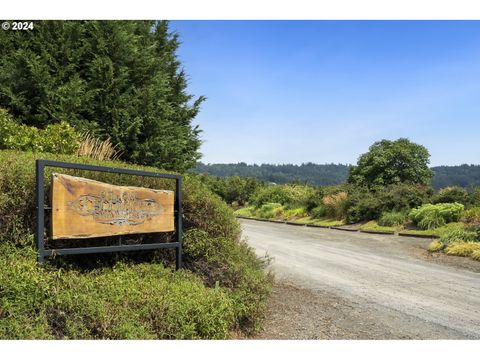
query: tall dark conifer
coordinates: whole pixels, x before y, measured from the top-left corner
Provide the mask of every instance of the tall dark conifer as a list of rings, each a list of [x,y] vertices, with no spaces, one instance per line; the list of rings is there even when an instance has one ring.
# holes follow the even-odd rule
[[[197,114],[204,97],[195,98],[187,92],[187,77],[176,54],[179,43],[177,35],[170,33],[167,21],[41,21],[35,23],[34,31],[0,31],[0,46],[2,53],[0,60],[0,106],[9,110],[20,122],[40,127],[63,120],[67,121],[80,131],[89,130],[102,137],[110,136],[123,152],[124,159],[136,163],[183,171],[194,166],[199,157],[200,140],[198,127],[192,125],[192,121]]]

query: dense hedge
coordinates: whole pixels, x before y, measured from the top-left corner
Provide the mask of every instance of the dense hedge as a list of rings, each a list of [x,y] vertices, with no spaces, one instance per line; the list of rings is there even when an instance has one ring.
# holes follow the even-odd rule
[[[152,171],[160,171],[154,168],[134,166],[119,162],[105,162],[65,155],[39,154],[0,150],[0,251],[0,338],[227,338],[231,331],[254,332],[260,326],[270,288],[270,277],[264,272],[265,262],[257,258],[249,247],[239,240],[240,230],[231,210],[219,197],[213,194],[194,176],[185,175],[183,189],[184,227],[185,235],[184,250],[185,270],[176,273],[172,269],[172,257],[169,251],[107,255],[86,255],[49,261],[46,270],[36,269],[33,239],[35,202],[35,158],[42,158]],[[150,178],[141,178],[124,175],[62,169],[61,173],[67,173],[121,185],[132,185],[156,188],[174,188],[171,180]],[[45,176],[48,181],[52,172],[59,169],[48,169]]]
[[[65,122],[61,122],[47,125],[44,129],[39,129],[35,127],[17,123],[9,113],[4,109],[0,108],[0,150],[7,149],[25,151],[39,151],[55,153],[72,154],[77,151],[80,141],[81,136],[75,129]]]

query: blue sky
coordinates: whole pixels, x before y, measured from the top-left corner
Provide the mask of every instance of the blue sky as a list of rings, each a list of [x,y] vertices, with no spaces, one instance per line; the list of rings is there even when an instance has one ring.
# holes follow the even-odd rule
[[[171,29],[178,32],[182,43],[178,53],[189,79],[189,92],[208,97],[195,121],[203,129],[202,161],[209,163],[245,162],[250,163],[355,163],[359,155],[365,152],[372,143],[379,140],[406,137],[427,147],[431,153],[431,165],[480,164],[480,22],[436,21],[171,21]]]

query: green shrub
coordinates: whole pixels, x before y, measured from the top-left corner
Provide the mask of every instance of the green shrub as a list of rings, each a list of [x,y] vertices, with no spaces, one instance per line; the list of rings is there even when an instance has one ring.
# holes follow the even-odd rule
[[[417,224],[419,228],[423,229],[424,230],[429,230],[438,228],[443,226],[446,225],[445,219],[442,216],[439,212],[435,211],[436,212],[429,212],[425,214]]]
[[[265,280],[265,275],[261,269],[265,268],[268,263],[268,259],[260,259],[256,257],[252,249],[243,242],[238,243],[229,238],[219,237],[213,239],[203,230],[190,230],[185,235],[185,260],[187,267],[196,273],[201,274],[208,286],[219,286],[229,293],[234,303],[234,317],[236,326],[249,333],[259,330],[266,311],[266,303],[270,290],[271,282]],[[269,280],[272,275],[268,274]]]
[[[405,213],[401,212],[397,212],[391,211],[393,212],[386,212],[382,213],[382,214],[378,221],[378,224],[382,226],[394,226],[403,225],[407,220],[407,216]]]
[[[372,220],[364,224],[360,225],[359,229],[365,231],[371,231],[387,233],[393,233],[398,230],[397,229],[396,227],[390,226],[383,226],[378,224],[376,220]]]
[[[470,204],[475,207],[480,207],[480,186],[475,186],[471,188],[470,189],[469,194]]]
[[[261,218],[267,219],[271,219],[276,218],[282,215],[283,213],[283,207],[281,204],[277,203],[265,203],[267,204],[263,204],[260,208],[256,210],[256,215]]]
[[[391,211],[400,212],[404,212],[427,203],[430,197],[433,193],[433,189],[427,186],[418,184],[405,184],[401,183],[375,189],[375,195],[379,200],[382,203],[383,211],[387,212]]]
[[[464,209],[464,205],[457,203],[442,203],[434,205],[427,204],[410,211],[409,216],[413,222],[423,229],[433,229],[442,226],[447,223],[458,221],[460,218]]]
[[[440,189],[437,193],[433,195],[431,201],[433,204],[452,203],[460,203],[466,206],[469,202],[469,196],[468,192],[464,189],[460,187],[456,186],[451,186],[453,187],[448,187]]]
[[[265,204],[270,203],[278,203],[285,206],[291,207],[304,206],[307,201],[313,193],[313,188],[307,186],[287,184],[288,185],[270,185],[260,189],[251,196],[251,203],[257,207],[260,207]]]
[[[326,210],[325,206],[321,205],[319,205],[311,210],[311,217],[318,219],[326,216]]]
[[[0,299],[0,339],[212,339],[222,339],[227,338],[235,316],[233,301],[225,289],[205,287],[200,278],[186,271],[175,272],[158,264],[132,264],[118,263],[112,268],[106,267],[89,271],[50,268],[46,270],[37,267],[33,248],[18,249],[10,244],[2,244],[0,248],[2,252],[0,259],[0,282],[2,295]]]
[[[308,216],[307,210],[305,208],[301,207],[297,208],[296,208],[285,210],[284,213],[284,217],[287,219],[300,218]]]
[[[460,242],[473,242],[477,240],[477,234],[473,231],[467,228],[463,227],[464,228],[456,227],[458,228],[453,228],[446,231],[441,235],[440,239],[443,244],[450,244]]]
[[[264,272],[264,262],[260,261],[244,243],[239,241],[240,229],[231,209],[195,176],[185,174],[183,184],[183,221],[185,234],[184,265],[197,275],[185,271],[168,273],[158,262],[171,264],[171,253],[167,251],[105,255],[76,256],[69,261],[62,257],[50,262],[48,272],[35,268],[35,255],[32,249],[35,220],[35,159],[39,158],[159,172],[156,168],[136,166],[114,161],[102,161],[65,155],[36,154],[13,151],[0,151],[0,246],[22,247],[19,259],[6,256],[7,251],[1,251],[0,260],[4,264],[0,271],[0,298],[7,301],[0,305],[0,313],[16,298],[16,304],[6,321],[0,314],[1,337],[14,338],[44,338],[49,337],[90,338],[223,338],[231,330],[249,333],[258,329],[265,307],[271,281]],[[131,185],[155,188],[174,189],[172,180],[63,169],[62,173],[85,177],[118,185]],[[66,270],[70,281],[59,286],[48,277],[50,273],[63,275]],[[18,283],[18,288],[5,298],[3,290],[14,285],[7,285],[10,278]],[[59,169],[46,168],[46,194],[49,194],[51,173]],[[46,306],[56,297],[63,299],[61,304],[54,303],[52,307]],[[23,275],[11,273],[24,264],[26,260],[29,265],[24,269],[17,270]],[[119,285],[122,293],[108,287],[110,282]],[[126,263],[114,271],[109,266],[120,262]],[[30,282],[40,284],[37,291],[31,290]],[[32,295],[39,308],[31,308]],[[99,293],[105,286],[109,289],[104,295]],[[10,272],[2,270],[8,266],[12,267]],[[216,253],[213,260],[209,260],[210,254]],[[55,295],[50,296],[48,291],[54,291]],[[121,288],[128,283],[129,289]],[[150,263],[140,264],[147,259]],[[51,330],[60,326],[61,330]]]
[[[461,221],[473,226],[480,225],[480,207],[475,207],[464,211],[462,215]]]
[[[326,194],[326,192],[328,188],[326,187],[316,187],[311,193],[305,200],[303,205],[308,210],[306,211],[310,213],[314,210],[313,209],[323,206],[323,199]]]
[[[347,207],[347,223],[354,223],[362,221],[367,221],[371,220],[378,219],[384,209],[384,205],[379,197],[376,196],[374,192],[368,190],[363,188],[352,188],[349,192]]]
[[[255,210],[256,210],[254,206],[249,206],[251,207],[247,207],[236,210],[234,213],[236,216],[251,217],[255,217]]]
[[[248,178],[236,176],[225,177],[215,176],[211,176],[207,174],[201,174],[197,177],[215,193],[221,197],[227,204],[231,204],[235,202],[242,207],[249,202],[253,194],[266,186],[263,181],[253,178]]]
[[[0,108],[0,149],[6,149],[37,152],[46,152],[60,154],[74,154],[78,149],[80,142],[80,135],[68,123],[64,122],[49,125],[43,130],[16,123],[6,110]]]

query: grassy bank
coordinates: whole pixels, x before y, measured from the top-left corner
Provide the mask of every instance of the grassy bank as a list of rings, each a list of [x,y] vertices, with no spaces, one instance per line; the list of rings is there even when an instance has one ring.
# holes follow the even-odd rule
[[[265,261],[257,258],[251,249],[240,241],[240,231],[231,209],[194,176],[184,176],[184,269],[175,273],[173,269],[173,253],[168,250],[119,254],[78,255],[50,260],[44,270],[36,266],[33,240],[35,200],[35,159],[40,158],[155,171],[160,169],[129,165],[121,162],[99,161],[67,155],[37,154],[0,150],[0,339],[48,339],[52,338],[87,339],[227,339],[233,331],[250,335],[259,329],[264,316],[271,283],[270,276],[265,273]],[[120,185],[131,185],[165,189],[172,189],[174,184],[167,180],[74,170],[61,172]],[[47,169],[45,179],[48,185],[53,169]]]

